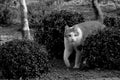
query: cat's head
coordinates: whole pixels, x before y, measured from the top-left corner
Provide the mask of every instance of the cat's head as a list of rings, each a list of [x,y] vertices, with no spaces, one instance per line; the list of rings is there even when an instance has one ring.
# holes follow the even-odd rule
[[[75,26],[71,27],[67,26],[65,26],[65,30],[64,37],[71,42],[77,42],[75,41],[81,40],[83,34],[82,33],[81,29],[79,27]]]

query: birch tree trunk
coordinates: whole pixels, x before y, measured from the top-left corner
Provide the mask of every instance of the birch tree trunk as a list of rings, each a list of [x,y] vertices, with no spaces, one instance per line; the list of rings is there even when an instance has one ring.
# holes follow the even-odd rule
[[[26,1],[24,0],[19,0],[20,4],[21,15],[21,19],[22,31],[21,30],[23,39],[26,39],[31,40],[32,38],[30,32],[29,23],[28,22],[28,18],[27,11],[28,13],[27,8]]]

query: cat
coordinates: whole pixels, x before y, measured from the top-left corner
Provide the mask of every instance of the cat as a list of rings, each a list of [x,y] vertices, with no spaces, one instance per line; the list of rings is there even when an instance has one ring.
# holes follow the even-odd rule
[[[98,5],[98,0],[92,0],[92,4],[94,11],[96,15],[96,20],[87,21],[74,25],[71,27],[70,28],[67,24],[65,27],[64,36],[64,45],[65,49],[64,50],[64,54],[63,56],[64,62],[67,67],[71,67],[69,60],[69,57],[73,51],[74,49],[76,53],[75,58],[75,64],[73,68],[80,68],[80,67],[82,64],[82,55],[81,57],[82,50],[79,50],[77,47],[84,43],[85,45],[84,41],[86,38],[87,37],[90,35],[91,35],[95,34],[98,30],[102,30],[106,27],[103,23],[104,17],[103,19],[103,14],[99,6]]]

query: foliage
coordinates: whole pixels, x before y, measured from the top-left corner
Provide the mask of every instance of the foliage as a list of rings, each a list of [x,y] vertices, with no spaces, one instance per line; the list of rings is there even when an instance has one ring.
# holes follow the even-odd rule
[[[116,16],[112,17],[114,16],[106,16],[104,20],[104,24],[108,27],[113,27],[120,28],[120,22],[119,24],[120,20],[120,17]]]
[[[27,5],[28,9],[28,18],[30,26],[30,27],[34,27],[33,28],[38,25],[40,25],[40,21],[43,16],[51,12],[52,10],[53,9],[49,6],[47,5],[49,4],[45,3],[45,1],[40,2],[42,1],[38,2],[39,3],[31,3]]]
[[[48,62],[48,54],[44,46],[43,45],[39,45],[36,43],[31,41],[23,40],[12,40],[14,41],[7,42],[0,47],[0,61],[1,65],[0,66],[3,72],[3,74],[4,78],[11,79],[19,79],[20,77],[25,78],[30,78],[39,77],[44,73],[49,71],[50,64]]]
[[[11,8],[8,8],[5,6],[1,4],[0,5],[0,25],[3,24],[3,25],[8,24],[12,23],[11,22],[11,13],[12,13],[10,9]]]
[[[11,2],[11,0],[0,0],[0,4],[3,4]]]
[[[55,1],[58,1],[56,0],[46,0],[45,2],[47,6],[52,6],[50,5],[54,4]]]
[[[10,0],[2,0],[0,3],[0,25],[3,25],[1,26],[5,25],[4,26],[9,25],[11,24],[14,18],[16,18],[17,14],[17,11],[15,10],[11,7],[12,3],[12,1]]]
[[[42,25],[39,25],[35,34],[35,40],[40,44],[42,44],[46,45],[47,48],[49,52],[51,57],[62,58],[62,56],[64,48],[64,27],[67,25],[71,26],[78,23],[83,22],[84,20],[82,15],[77,13],[78,12],[71,12],[63,10],[64,11],[55,11],[50,14],[47,15],[42,19],[40,24]]]
[[[70,0],[63,0],[66,2],[72,1]]]
[[[95,35],[93,35],[91,36],[86,39],[84,43],[85,43],[84,45],[77,47],[80,49],[82,46],[83,50],[83,58],[86,58],[87,60],[87,64],[88,64],[90,68],[99,68],[114,69],[120,69],[119,65],[120,66],[119,60],[120,62],[120,35],[119,37],[120,33],[120,30],[116,28],[106,28],[105,30],[97,32],[99,33]]]
[[[43,12],[39,10],[40,8],[38,3],[32,3],[27,6],[28,8],[28,18],[30,26],[32,26],[38,24],[39,24],[39,20],[40,20],[43,13],[41,13]]]

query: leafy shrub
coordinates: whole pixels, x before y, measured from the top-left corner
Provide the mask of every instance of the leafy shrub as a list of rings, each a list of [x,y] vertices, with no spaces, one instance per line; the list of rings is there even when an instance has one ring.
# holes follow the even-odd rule
[[[43,16],[51,12],[52,10],[53,9],[49,7],[51,6],[46,6],[48,5],[44,2],[46,1],[41,1],[37,3],[31,3],[27,5],[28,9],[28,16],[30,27],[34,27],[33,28],[37,25],[40,25],[40,21]]]
[[[39,22],[39,21],[41,18],[43,14],[42,10],[40,10],[41,8],[39,5],[39,3],[32,3],[27,6],[28,8],[28,18],[30,26],[37,25],[41,24]]]
[[[120,22],[119,24],[120,20],[120,17],[116,16],[115,17],[111,16],[106,16],[104,20],[104,24],[108,27],[113,27],[120,28]]]
[[[7,42],[0,47],[0,61],[1,65],[0,66],[3,72],[3,74],[4,78],[13,79],[17,79],[21,77],[24,78],[30,78],[39,77],[44,73],[49,71],[50,64],[48,64],[48,54],[44,46],[43,45],[39,45],[36,43],[31,41],[21,40],[12,40],[14,41]]]
[[[19,11],[18,13],[18,9],[13,8],[12,6],[16,6],[12,4],[14,3],[12,1],[14,0],[3,0],[1,1],[0,2],[0,24],[2,27],[6,27],[7,25],[11,26],[9,25],[12,24],[14,19],[16,19],[18,15]]]
[[[63,0],[66,2],[72,1],[70,0]]]
[[[12,12],[11,12],[10,8],[8,8],[5,6],[1,4],[0,5],[0,25],[4,25],[12,23],[11,22],[11,18],[12,20],[11,16]]]
[[[0,0],[0,4],[3,4],[11,2],[11,0]]]
[[[46,0],[45,2],[47,6],[52,6],[56,0]]]
[[[119,64],[120,60],[120,35],[119,37],[120,33],[120,30],[116,28],[106,28],[105,30],[97,32],[99,33],[95,35],[93,35],[91,36],[86,39],[84,43],[85,43],[84,45],[77,47],[80,49],[82,46],[83,50],[83,58],[86,58],[86,62],[89,66],[89,68],[97,68],[112,69],[120,69],[120,62]]]
[[[82,15],[75,12],[71,12],[63,10],[64,11],[60,11],[52,12],[52,13],[45,16],[41,21],[41,25],[39,25],[37,30],[35,34],[35,39],[39,44],[43,44],[46,45],[47,48],[49,52],[51,57],[62,58],[62,56],[64,48],[64,28],[66,25],[66,24],[70,26],[74,26],[73,25],[84,21],[84,19]]]

